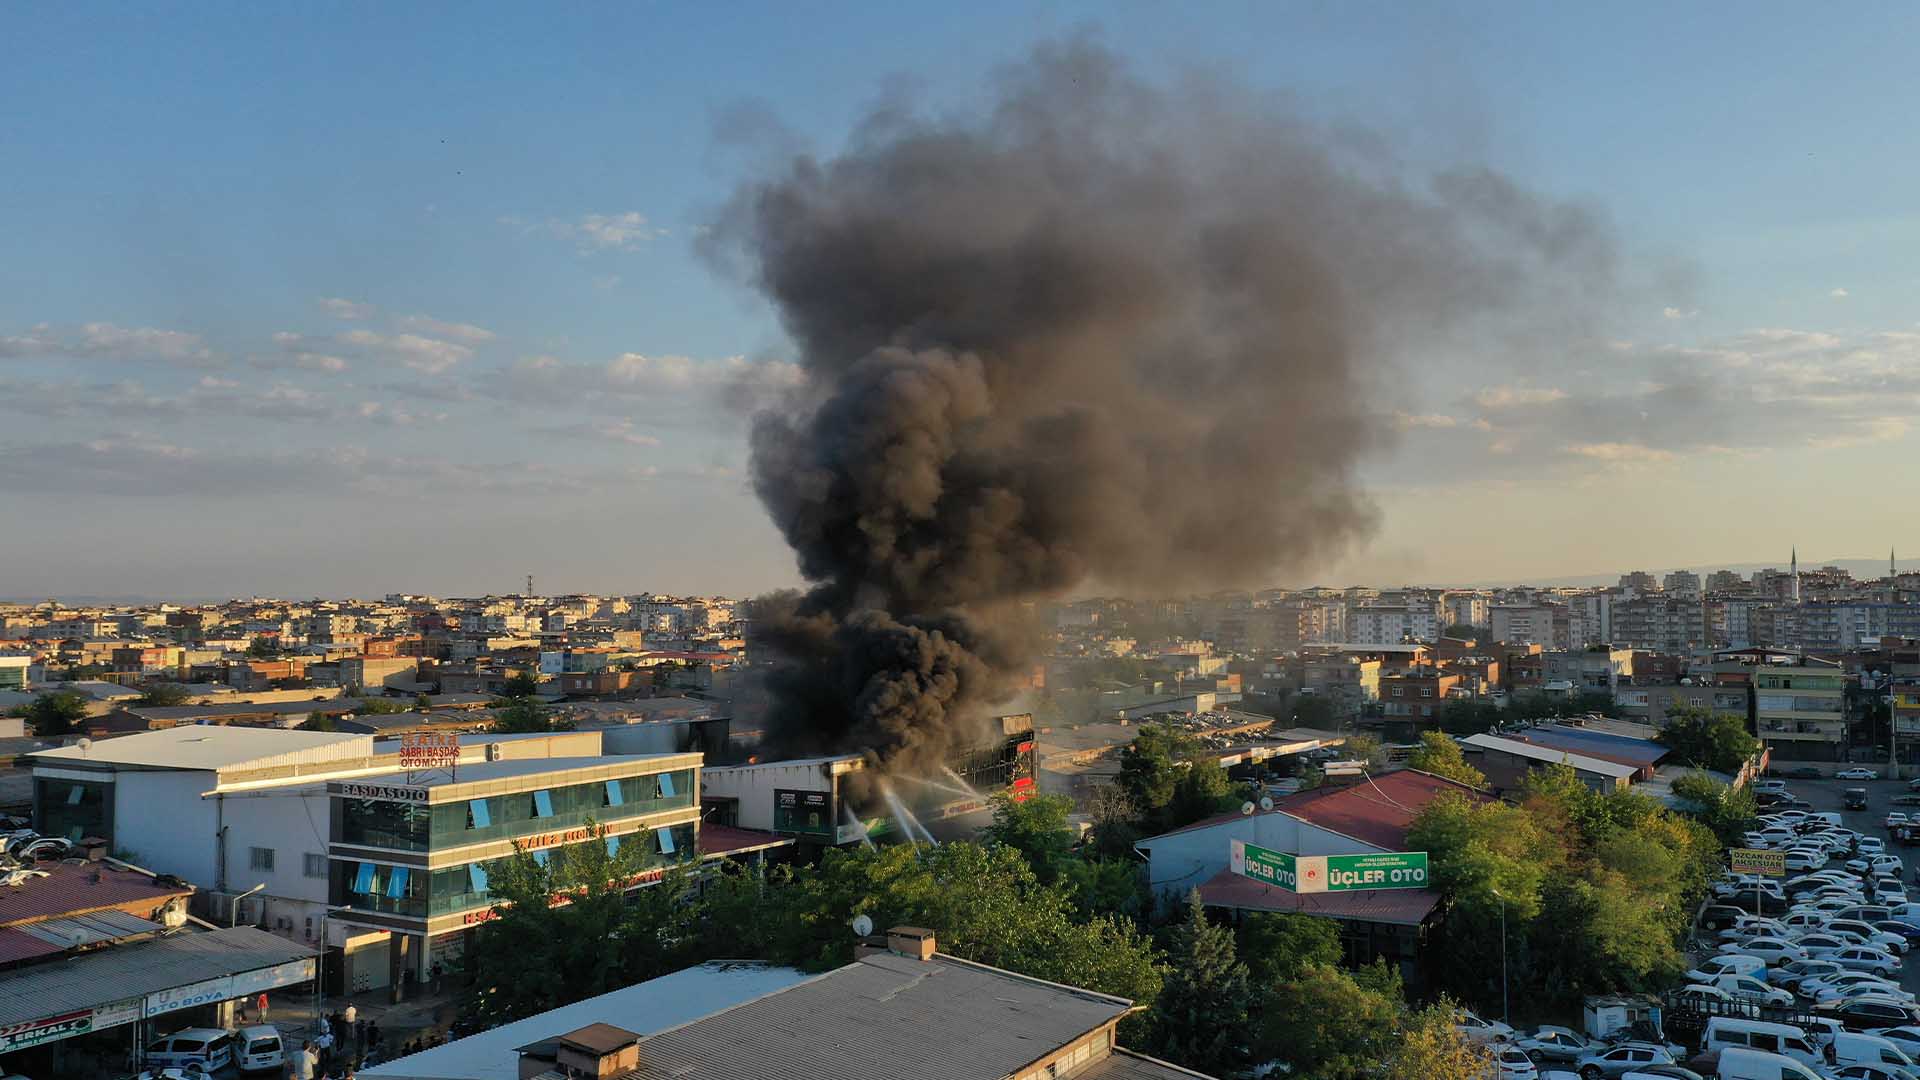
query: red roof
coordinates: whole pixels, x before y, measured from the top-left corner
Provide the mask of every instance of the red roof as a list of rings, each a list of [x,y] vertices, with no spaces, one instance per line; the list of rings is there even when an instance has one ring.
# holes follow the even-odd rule
[[[18,886],[0,887],[0,927],[83,912],[134,905],[142,917],[147,917],[170,897],[192,895],[192,886],[160,886],[151,875],[129,870],[118,870],[103,862],[70,865],[60,862],[43,862],[30,869],[47,872],[47,878],[31,877]]]
[[[7,965],[34,958],[56,954],[64,951],[63,947],[19,930],[8,927],[0,927],[0,965]]]
[[[1440,900],[1439,893],[1425,889],[1397,889],[1301,894],[1267,884],[1225,870],[1198,887],[1202,901],[1209,906],[1258,911],[1299,913],[1343,919],[1400,925],[1417,925],[1424,921]]]
[[[1492,797],[1459,783],[1417,770],[1400,769],[1352,784],[1322,787],[1277,799],[1272,813],[1284,813],[1317,826],[1385,850],[1399,850],[1404,846],[1406,831],[1420,811],[1444,792],[1455,792],[1486,802]],[[1230,813],[1203,820],[1163,835],[1174,835],[1245,818],[1241,813]]]
[[[699,829],[697,847],[702,858],[715,858],[793,844],[793,840],[779,834],[724,825],[702,823]]]

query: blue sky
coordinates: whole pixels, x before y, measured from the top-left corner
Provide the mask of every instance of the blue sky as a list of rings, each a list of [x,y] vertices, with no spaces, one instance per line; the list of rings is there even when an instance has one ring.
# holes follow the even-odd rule
[[[14,44],[0,77],[0,498],[12,511],[0,595],[471,592],[507,589],[527,571],[556,589],[749,591],[792,580],[792,563],[741,480],[743,422],[716,389],[733,378],[776,387],[791,376],[789,348],[766,305],[694,254],[694,239],[737,181],[783,146],[830,152],[883,92],[959,109],[983,99],[992,69],[1047,37],[1091,32],[1152,77],[1223,70],[1324,122],[1376,130],[1412,171],[1483,162],[1538,190],[1605,209],[1634,273],[1605,337],[1526,366],[1459,372],[1388,405],[1404,420],[1401,446],[1368,466],[1384,516],[1378,540],[1319,575],[1337,581],[1466,580],[1773,558],[1791,542],[1817,559],[1920,546],[1920,519],[1890,494],[1919,447],[1906,422],[1920,396],[1920,143],[1907,136],[1920,105],[1914,8],[1864,4],[1836,13],[1789,5],[907,4],[794,10],[776,5],[386,5],[7,8],[0,30]]]

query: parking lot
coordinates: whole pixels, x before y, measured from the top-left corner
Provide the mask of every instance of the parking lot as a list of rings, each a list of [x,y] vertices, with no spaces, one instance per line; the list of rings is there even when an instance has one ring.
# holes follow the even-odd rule
[[[1898,810],[1911,815],[1920,814],[1920,806],[1895,805],[1892,799],[1909,793],[1905,780],[1850,781],[1783,778],[1790,793],[1811,804],[1811,811],[1840,813],[1844,827],[1869,836],[1878,836],[1886,842],[1886,852],[1900,857],[1907,866],[1902,879],[1914,883],[1916,867],[1920,862],[1920,845],[1906,847],[1895,844],[1883,824],[1888,811]],[[1920,954],[1915,954],[1901,967],[1900,984],[1906,989],[1920,995]],[[1849,788],[1864,788],[1868,794],[1868,808],[1863,811],[1850,811],[1843,807],[1843,792]],[[1915,897],[1920,899],[1920,890],[1915,890]]]

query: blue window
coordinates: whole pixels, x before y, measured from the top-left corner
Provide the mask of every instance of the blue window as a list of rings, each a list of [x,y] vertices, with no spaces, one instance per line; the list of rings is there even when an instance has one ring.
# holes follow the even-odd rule
[[[624,805],[624,796],[620,781],[616,780],[605,781],[606,805],[613,806]]]
[[[356,876],[353,890],[355,894],[368,895],[373,893],[375,887],[374,883],[377,869],[374,863],[360,862],[357,867]]]
[[[550,817],[554,815],[550,790],[543,789],[533,792],[533,798],[536,817]]]
[[[409,878],[409,869],[404,867],[394,867],[389,870],[385,893],[388,898],[399,899],[403,898],[408,894],[406,889]]]
[[[675,786],[672,774],[664,773],[657,776],[660,798],[671,798],[676,795]]]
[[[484,893],[488,891],[488,875],[483,865],[479,863],[473,863],[468,866],[471,891],[475,893]]]
[[[469,828],[484,828],[491,825],[490,815],[487,799],[474,799],[469,801]]]
[[[75,806],[79,805],[86,790],[81,785],[76,783],[70,787],[67,800],[67,804],[71,806]]]
[[[675,853],[675,842],[670,828],[660,828],[655,830],[661,854],[671,855]]]
[[[533,860],[542,867],[549,866],[549,852],[545,850],[537,850],[532,853]]]
[[[608,856],[612,857],[617,856],[621,842],[621,837],[609,835],[605,839]]]

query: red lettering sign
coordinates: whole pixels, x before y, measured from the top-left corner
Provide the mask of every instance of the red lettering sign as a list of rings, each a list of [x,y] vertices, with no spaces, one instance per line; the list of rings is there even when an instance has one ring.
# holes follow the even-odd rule
[[[451,733],[424,732],[402,734],[399,758],[402,768],[416,771],[437,768],[449,768],[457,765],[460,749],[457,736]]]

